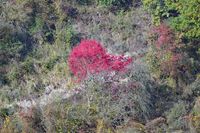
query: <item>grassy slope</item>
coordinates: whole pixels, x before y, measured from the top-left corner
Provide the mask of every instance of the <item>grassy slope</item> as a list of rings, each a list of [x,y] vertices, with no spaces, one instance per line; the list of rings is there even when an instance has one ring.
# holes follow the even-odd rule
[[[68,14],[69,20],[66,27],[66,23],[62,23],[62,19],[55,23],[56,29],[53,33],[54,35],[55,41],[51,44],[39,34],[32,35],[39,40],[35,42],[33,52],[30,52],[24,60],[16,61],[12,61],[8,66],[9,70],[7,74],[11,81],[10,84],[3,85],[0,90],[1,94],[0,96],[1,100],[0,104],[3,108],[4,104],[11,103],[16,99],[18,100],[36,98],[41,96],[45,90],[45,87],[50,86],[55,89],[63,86],[66,88],[71,88],[75,85],[71,81],[71,76],[67,66],[67,57],[71,48],[83,39],[95,39],[99,41],[113,54],[123,54],[125,53],[133,57],[146,52],[147,48],[147,39],[148,31],[150,30],[151,22],[149,15],[141,8],[132,9],[125,11],[113,12],[106,8],[102,7],[97,7],[93,5],[80,5],[76,3],[71,4],[65,3],[66,8],[72,8],[77,10],[77,14],[75,16]],[[178,100],[182,99],[170,90],[163,91],[164,86],[158,86],[157,91],[153,92],[156,102],[155,102],[156,110],[155,114],[157,113],[156,117],[167,115],[163,112],[176,112],[173,114],[167,114],[170,123],[171,123],[170,128],[179,128],[179,126],[175,120],[185,115],[189,112],[185,108],[186,103],[178,102],[173,109],[173,104]],[[156,133],[159,129],[167,128],[165,124],[162,125],[163,119],[159,118],[154,121],[149,123],[145,126],[134,121],[123,127],[118,131],[125,132],[126,129],[130,132],[137,132],[133,129],[147,128],[145,129]],[[40,26],[36,26],[36,29],[43,30]],[[61,111],[65,112],[64,106]],[[23,73],[18,76],[15,75],[19,73]],[[29,71],[24,71],[26,67]],[[34,71],[30,72],[31,67]],[[184,112],[180,112],[180,110],[184,110]],[[175,121],[174,125],[171,121]],[[68,13],[64,12],[65,16]],[[153,127],[155,129],[148,129]],[[57,13],[60,13],[58,9]],[[158,124],[160,121],[161,125]]]

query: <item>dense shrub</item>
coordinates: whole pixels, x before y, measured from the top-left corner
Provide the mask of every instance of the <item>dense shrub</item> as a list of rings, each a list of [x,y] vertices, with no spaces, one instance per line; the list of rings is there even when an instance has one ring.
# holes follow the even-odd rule
[[[103,5],[107,5],[108,6],[112,4],[113,0],[97,0],[97,4]]]
[[[159,25],[164,17],[167,16],[168,16],[167,9],[167,7],[165,5],[164,0],[142,0],[144,6],[150,13],[152,17],[152,20],[155,25]]]
[[[99,133],[110,132],[177,132],[177,130],[184,132],[199,132],[200,126],[199,98],[200,94],[200,73],[199,16],[199,0],[143,0],[143,4],[151,12],[146,12],[141,8],[133,9],[141,5],[140,0],[1,0],[0,5],[0,102],[0,132],[4,133],[27,132],[37,132],[42,133],[61,132],[95,132]],[[113,53],[124,53],[131,56],[140,57],[147,52],[147,64],[143,63],[143,58],[137,59],[132,62],[132,58],[121,55],[112,55],[107,52],[106,48],[111,49]],[[149,39],[150,48],[147,50],[146,36],[152,23],[150,22],[149,13],[151,14],[155,25]],[[93,40],[80,40],[86,38],[92,38],[105,43],[106,49],[99,43]],[[77,79],[83,82],[76,83],[71,76],[70,70]],[[181,89],[184,93],[174,93],[171,88]],[[59,92],[60,96],[52,95],[53,92]],[[148,66],[152,72],[150,75]]]
[[[115,7],[111,9],[116,9],[118,10],[123,9],[121,10],[126,10],[133,6],[136,7],[140,6],[141,4],[141,0],[96,0],[97,2],[97,4],[106,6],[111,7]]]
[[[175,130],[179,130],[186,131],[188,127],[187,122],[184,118],[185,115],[186,117],[187,113],[187,104],[184,102],[179,102],[175,104],[173,108],[171,108],[169,112],[166,113],[167,117],[167,122],[169,125],[169,130],[170,132]]]
[[[167,19],[167,21],[169,21],[171,27],[184,34],[184,36],[190,38],[190,39],[195,38],[199,38],[200,36],[199,30],[200,28],[199,24],[200,22],[200,18],[199,13],[200,15],[199,7],[200,9],[200,2],[199,4],[198,0],[189,0],[191,1],[183,0],[176,1],[168,0],[143,0],[143,2],[146,8],[151,12],[153,19],[154,23],[157,25],[159,25],[163,20]]]
[[[89,74],[92,73],[92,74],[97,73],[103,71],[123,71],[127,65],[131,63],[132,59],[130,57],[118,56],[111,55],[106,52],[105,48],[103,48],[101,44],[93,40],[83,40],[78,46],[74,47],[69,56],[68,63],[69,61],[69,66],[74,75],[80,80],[84,78]]]
[[[198,132],[200,131],[200,98],[199,96],[196,100],[192,113],[192,115],[191,122],[195,130]]]
[[[93,1],[89,0],[76,0],[76,2],[82,5],[87,5],[91,3]]]
[[[18,113],[8,116],[9,122],[4,119],[2,124],[6,126],[5,131],[9,131],[9,129],[13,132],[17,131],[32,132],[77,132],[81,131],[88,132],[93,132],[97,131],[101,132],[105,131],[106,132],[110,131],[115,130],[115,128],[122,125],[126,125],[129,121],[133,120],[138,122],[138,126],[143,124],[139,124],[148,121],[152,112],[150,96],[149,91],[149,87],[142,84],[146,83],[145,78],[147,77],[139,78],[129,76],[130,80],[122,81],[123,75],[105,75],[105,73],[101,73],[101,76],[91,76],[81,84],[78,88],[74,88],[76,94],[65,100],[59,99],[59,97],[52,97],[56,100],[45,106],[40,106],[36,105],[27,109],[27,110],[20,109]],[[14,125],[16,121],[18,125]]]
[[[196,80],[185,88],[184,95],[186,98],[193,99],[196,97],[200,96],[200,78],[197,78]]]
[[[165,79],[165,80],[169,86],[173,87],[178,89],[180,86],[180,82],[185,81],[183,82],[187,83],[186,79],[189,81],[190,76],[189,71],[189,66],[190,62],[187,59],[185,54],[183,54],[182,47],[183,46],[176,34],[167,26],[165,24],[161,24],[160,26],[154,28],[153,31],[152,35],[153,35],[150,39],[150,49],[147,55],[147,62],[149,63],[149,67],[152,72],[158,77],[162,80]]]
[[[84,100],[85,101],[92,106],[96,113],[99,118],[104,120],[104,121],[114,125],[115,126],[122,123],[134,118],[141,121],[146,121],[149,117],[149,115],[150,109],[148,104],[150,104],[149,98],[150,98],[147,88],[140,83],[141,82],[134,81],[130,81],[123,83],[117,83],[113,82],[114,80],[118,81],[119,80],[117,76],[117,75],[113,77],[111,76],[104,76],[103,80],[99,77],[93,79],[89,79],[89,80],[85,82],[86,84],[85,92],[83,92],[82,96]],[[88,98],[90,99],[88,102]]]
[[[38,94],[44,90],[39,87],[44,80],[46,84],[50,78],[47,75],[52,72],[57,79],[57,81],[59,76],[67,75],[67,71],[66,58],[70,50],[72,45],[79,42],[72,29],[70,25],[66,19],[68,15],[64,8],[69,1],[60,3],[62,1],[30,0],[23,0],[12,1],[2,0],[0,3],[0,19],[2,20],[0,23],[0,77],[0,83],[2,95],[0,99],[5,101],[10,102],[26,95],[27,97],[34,94]],[[67,19],[71,19],[70,15]],[[3,100],[4,99],[10,99],[8,100]],[[58,66],[60,67],[58,71]]]
[[[166,5],[168,9],[168,12],[173,11],[177,12],[179,15],[176,16],[178,17],[174,17],[170,18],[170,25],[178,31],[183,33],[186,37],[193,38],[200,38],[200,25],[199,27],[200,20],[200,4],[198,0],[191,0],[189,1],[185,0],[173,1],[173,2],[170,0],[166,0]]]
[[[66,101],[66,103],[58,104],[57,105],[60,109],[58,110],[52,106],[51,107],[47,106],[47,111],[50,107],[50,111],[45,117],[51,121],[45,123],[49,123],[48,130],[50,126],[55,129],[56,122],[60,122],[60,128],[63,132],[67,131],[71,131],[75,132],[81,130],[85,131],[89,131],[92,129],[103,131],[107,131],[113,129],[118,126],[122,125],[126,125],[128,121],[133,119],[141,122],[146,122],[150,118],[151,110],[150,106],[151,102],[150,99],[149,90],[138,81],[133,81],[129,80],[126,82],[121,82],[120,79],[123,78],[119,75],[112,76],[104,75],[104,73],[100,76],[91,76],[81,84],[80,88],[75,89],[78,93]],[[107,125],[102,127],[101,125]]]

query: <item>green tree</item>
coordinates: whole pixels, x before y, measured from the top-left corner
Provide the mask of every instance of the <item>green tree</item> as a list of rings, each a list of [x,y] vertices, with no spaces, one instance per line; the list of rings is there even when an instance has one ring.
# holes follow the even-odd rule
[[[155,25],[159,25],[162,21],[166,21],[169,22],[170,26],[174,28],[176,31],[180,32],[186,37],[191,39],[192,38],[200,38],[200,1],[198,0],[180,0],[176,1],[172,0],[143,0],[143,3],[146,9],[151,13],[153,21]]]

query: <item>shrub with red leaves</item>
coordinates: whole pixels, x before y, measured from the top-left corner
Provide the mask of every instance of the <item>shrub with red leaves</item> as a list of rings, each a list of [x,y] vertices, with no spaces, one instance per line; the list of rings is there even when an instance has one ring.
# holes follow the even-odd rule
[[[70,69],[75,76],[80,80],[84,79],[89,73],[94,74],[94,73],[98,73],[104,71],[121,71],[125,70],[126,66],[132,62],[132,58],[128,57],[125,57],[121,55],[119,56],[108,54],[106,50],[101,44],[94,40],[83,40],[78,46],[74,47],[69,56],[68,61]]]
[[[158,36],[156,43],[156,47],[158,48],[162,48],[167,45],[169,47],[170,44],[171,46],[172,42],[172,38],[173,38],[171,29],[166,25],[165,24],[161,24],[160,26],[154,28],[153,31],[153,32],[157,34]]]
[[[155,55],[155,59],[157,59],[151,62],[152,67],[156,66],[158,68],[154,68],[152,69],[155,73],[154,69],[160,72],[159,75],[162,79],[167,78],[171,78],[172,80],[173,78],[176,83],[176,88],[179,88],[179,85],[183,83],[182,81],[186,82],[187,79],[190,79],[190,66],[191,66],[190,62],[186,53],[184,53],[184,46],[181,39],[179,34],[175,32],[168,26],[164,24],[159,25],[161,26],[155,27],[154,26],[153,32],[151,38],[151,43],[153,50],[153,55]]]
[[[157,50],[157,56],[158,58],[162,58],[164,54],[171,53],[172,55],[171,61],[177,61],[181,59],[180,46],[181,48],[180,44],[177,39],[178,39],[174,33],[170,28],[170,27],[164,24],[162,24],[159,26],[154,28],[153,31],[153,35],[156,35],[157,37],[155,43],[152,45],[155,45]]]

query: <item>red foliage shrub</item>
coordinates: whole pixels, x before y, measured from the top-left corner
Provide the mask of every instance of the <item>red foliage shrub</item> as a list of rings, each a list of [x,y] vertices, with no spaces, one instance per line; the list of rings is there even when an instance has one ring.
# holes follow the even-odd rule
[[[180,44],[177,40],[177,38],[173,31],[168,26],[164,24],[162,24],[159,26],[154,28],[153,30],[153,34],[157,36],[154,46],[155,44],[157,51],[157,56],[160,57],[165,54],[170,52],[171,54],[172,52],[172,60],[175,60],[179,58],[179,60],[181,56],[180,53]]]
[[[156,57],[160,63],[159,65],[163,76],[169,76],[175,79],[176,79],[179,77],[183,77],[184,72],[185,74],[186,69],[185,69],[188,64],[186,64],[185,57],[185,56],[181,48],[182,48],[181,41],[178,35],[170,29],[171,28],[164,24],[162,24],[159,26],[154,28],[153,31],[153,36],[156,37],[154,42],[153,40],[153,46],[154,44],[156,51],[155,52]]]
[[[121,71],[125,70],[125,67],[132,62],[132,59],[129,57],[125,57],[121,55],[119,56],[115,56],[107,53],[104,47],[102,47],[102,45],[94,40],[83,40],[78,46],[74,47],[70,54],[68,59],[69,65],[70,68],[73,74],[80,80],[84,79],[89,73],[98,73],[102,71]]]
[[[154,28],[153,31],[153,32],[157,34],[158,36],[156,43],[157,48],[161,48],[166,45],[170,46],[169,45],[171,42],[172,44],[172,39],[173,35],[172,37],[172,32],[170,28],[164,24],[162,24],[159,26]]]

